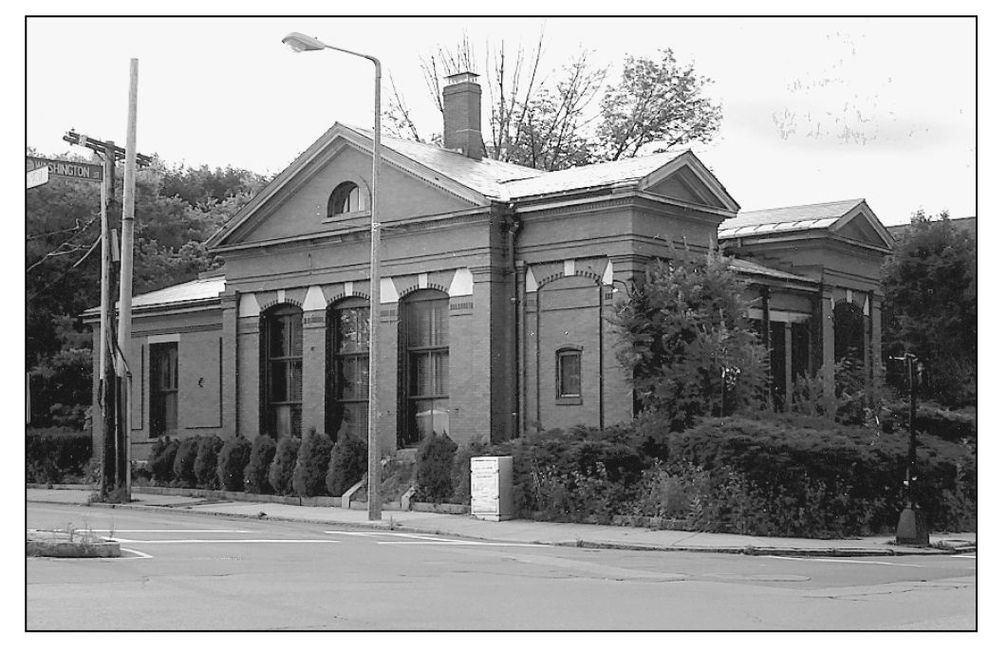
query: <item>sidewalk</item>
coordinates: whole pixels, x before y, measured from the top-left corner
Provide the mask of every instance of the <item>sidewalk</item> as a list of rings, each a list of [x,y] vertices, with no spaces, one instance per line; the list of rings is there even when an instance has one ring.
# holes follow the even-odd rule
[[[776,555],[862,556],[935,554],[975,552],[976,533],[931,533],[930,543],[941,548],[918,548],[893,545],[893,536],[875,536],[851,539],[829,540],[760,537],[743,535],[647,529],[643,528],[512,520],[497,522],[479,520],[468,516],[405,511],[384,511],[380,522],[368,521],[366,511],[331,507],[317,507],[237,501],[210,503],[198,497],[141,493],[137,488],[130,504],[92,504],[93,507],[143,509],[170,508],[184,512],[212,516],[306,522],[326,525],[400,530],[406,532],[456,536],[488,541],[642,550],[691,551]],[[92,490],[87,486],[74,489],[52,489],[30,488],[26,489],[26,501],[81,505],[87,503]]]

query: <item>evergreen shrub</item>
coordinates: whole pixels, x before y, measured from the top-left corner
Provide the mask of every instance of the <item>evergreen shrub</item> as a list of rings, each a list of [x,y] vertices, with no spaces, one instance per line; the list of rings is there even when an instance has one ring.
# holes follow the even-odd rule
[[[92,455],[92,443],[90,433],[65,427],[50,427],[48,428],[27,428],[25,443],[26,473],[27,482],[46,483],[50,484],[59,482],[66,476],[85,476],[87,464]]]
[[[453,486],[451,478],[454,456],[458,447],[446,434],[440,435],[431,433],[420,442],[416,454],[415,486],[416,485],[415,499],[422,502],[441,503],[446,502],[453,496]]]
[[[263,434],[256,436],[252,442],[249,461],[244,471],[244,488],[246,492],[257,494],[269,494],[273,491],[268,481],[269,470],[276,451],[276,444],[271,437]]]
[[[201,438],[194,463],[194,471],[197,487],[204,489],[217,490],[220,486],[217,470],[219,454],[224,444],[223,439],[215,434]]]
[[[365,441],[350,435],[344,434],[332,448],[326,479],[327,493],[331,496],[340,496],[359,481],[367,471],[368,450]]]
[[[251,443],[242,436],[238,435],[225,441],[218,456],[217,469],[217,476],[221,490],[236,492],[244,491],[244,470],[248,462],[251,451]]]
[[[173,477],[172,481],[175,486],[185,488],[191,488],[196,487],[197,481],[195,470],[195,462],[198,452],[198,448],[200,441],[200,436],[195,436],[182,439],[176,451],[175,458],[173,464]]]
[[[326,476],[334,443],[328,435],[312,431],[305,435],[299,448],[298,456],[292,477],[292,485],[296,493],[301,497],[310,497],[326,495]]]
[[[169,485],[174,477],[174,463],[180,442],[167,436],[156,439],[149,454],[148,465],[153,479],[156,485],[163,486]]]
[[[268,481],[275,494],[286,496],[293,493],[292,478],[298,455],[301,440],[292,436],[284,436],[277,441],[275,454],[271,463],[268,474]]]
[[[449,501],[456,504],[470,505],[471,495],[471,478],[470,465],[472,457],[490,455],[491,447],[477,440],[472,440],[467,443],[458,447],[452,461],[451,473],[452,495]]]

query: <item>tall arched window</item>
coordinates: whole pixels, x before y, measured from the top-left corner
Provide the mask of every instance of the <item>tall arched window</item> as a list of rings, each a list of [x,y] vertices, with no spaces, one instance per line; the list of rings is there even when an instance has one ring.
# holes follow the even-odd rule
[[[402,373],[401,394],[402,416],[400,422],[399,442],[402,447],[414,446],[429,433],[449,434],[449,297],[444,293],[434,290],[419,290],[402,300],[400,318],[401,364]]]
[[[363,439],[366,435],[368,419],[368,397],[369,375],[368,369],[369,337],[369,302],[362,298],[347,298],[335,304],[328,309],[326,384],[327,389],[326,430],[336,441],[346,434]]]
[[[342,214],[359,211],[361,209],[360,200],[360,192],[358,186],[354,183],[349,181],[340,184],[334,189],[329,198],[327,210],[327,216],[330,217]]]
[[[301,436],[302,394],[302,320],[303,314],[301,308],[290,305],[279,305],[264,312],[262,321],[264,350],[263,377],[263,389],[264,403],[262,420],[263,430],[274,437],[281,437],[287,435]]]

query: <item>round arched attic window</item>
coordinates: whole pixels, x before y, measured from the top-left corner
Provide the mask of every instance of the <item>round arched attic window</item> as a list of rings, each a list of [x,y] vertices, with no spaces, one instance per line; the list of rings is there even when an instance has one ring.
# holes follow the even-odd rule
[[[328,201],[327,216],[331,217],[342,214],[357,212],[361,209],[360,200],[360,192],[358,187],[355,183],[347,181],[340,184],[333,190]]]

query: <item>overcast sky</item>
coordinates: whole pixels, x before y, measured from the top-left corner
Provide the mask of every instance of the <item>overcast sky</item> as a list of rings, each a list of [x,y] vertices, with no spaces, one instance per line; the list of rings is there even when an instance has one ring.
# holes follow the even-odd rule
[[[99,139],[125,141],[129,58],[139,58],[138,150],[172,163],[238,167],[265,173],[278,172],[336,121],[370,127],[373,107],[372,67],[365,60],[330,52],[293,53],[279,42],[288,31],[300,31],[338,46],[376,55],[406,97],[421,134],[442,130],[420,72],[418,58],[468,35],[482,52],[484,41],[504,40],[508,49],[531,46],[543,30],[546,74],[584,48],[592,50],[594,62],[618,73],[624,55],[652,56],[661,48],[671,48],[681,62],[694,62],[698,71],[713,80],[708,93],[723,104],[724,121],[716,141],[691,146],[745,210],[864,197],[886,224],[904,223],[915,209],[948,210],[956,217],[975,215],[975,21],[969,18],[608,18],[434,19],[335,18],[29,18],[26,33],[26,144],[45,154],[61,154],[71,149],[60,137],[71,128]]]

